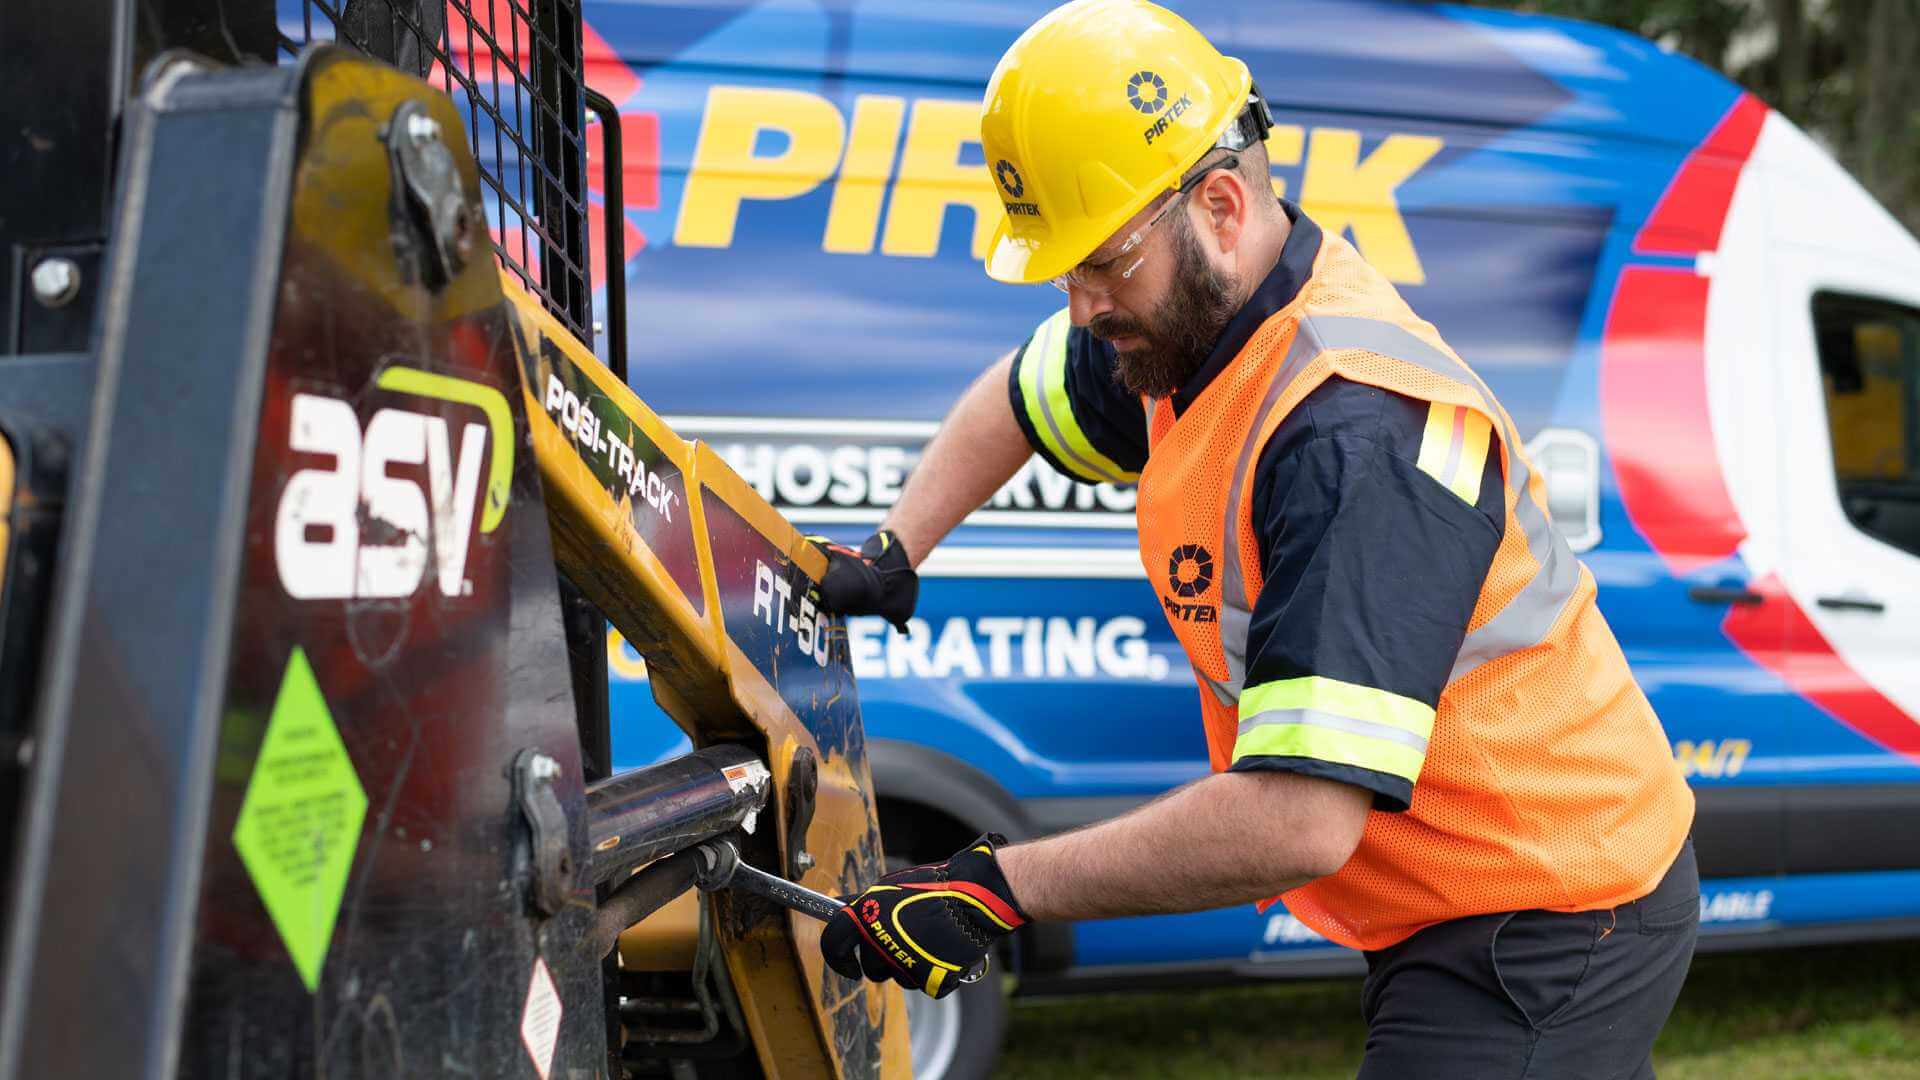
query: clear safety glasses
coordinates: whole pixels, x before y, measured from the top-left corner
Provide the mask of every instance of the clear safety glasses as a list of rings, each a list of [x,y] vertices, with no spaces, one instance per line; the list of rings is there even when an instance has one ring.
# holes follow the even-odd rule
[[[1237,152],[1263,139],[1272,126],[1271,115],[1256,85],[1250,93],[1247,104],[1222,133],[1221,137],[1206,153],[1224,149],[1230,152],[1217,162],[1198,171],[1184,181],[1154,215],[1138,229],[1130,233],[1114,253],[1096,260],[1091,258],[1069,271],[1049,281],[1063,293],[1073,288],[1108,297],[1133,276],[1145,259],[1141,247],[1150,232],[1192,188],[1213,171],[1238,168],[1239,162]]]
[[[1214,171],[1238,168],[1238,155],[1230,154],[1213,164],[1204,167],[1185,180],[1165,203],[1138,229],[1129,234],[1113,254],[1096,260],[1088,260],[1071,270],[1050,280],[1055,287],[1065,293],[1071,287],[1104,296],[1110,295],[1134,275],[1146,257],[1140,248],[1151,231],[1202,180]]]

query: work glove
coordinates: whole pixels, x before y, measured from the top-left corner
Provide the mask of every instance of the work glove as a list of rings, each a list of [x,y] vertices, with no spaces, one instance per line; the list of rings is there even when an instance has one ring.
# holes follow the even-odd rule
[[[1029,920],[1014,899],[995,857],[995,848],[1006,844],[1006,838],[990,832],[944,862],[911,867],[882,877],[877,883],[845,900],[846,906],[829,920],[820,942],[827,965],[846,978],[893,979],[938,1000],[960,987],[963,975],[984,960],[995,943]]]
[[[891,531],[882,530],[867,539],[858,551],[817,536],[809,537],[828,557],[828,570],[816,589],[821,605],[830,612],[856,615],[879,614],[903,634],[908,633],[907,622],[917,603],[918,580],[903,547]]]

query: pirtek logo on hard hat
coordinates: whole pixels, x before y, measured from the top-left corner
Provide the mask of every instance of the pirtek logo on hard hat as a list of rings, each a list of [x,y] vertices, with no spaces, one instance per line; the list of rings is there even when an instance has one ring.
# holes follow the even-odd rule
[[[1142,70],[1131,76],[1127,85],[1127,98],[1133,107],[1144,114],[1153,115],[1167,104],[1168,92],[1164,79],[1150,71]]]
[[[995,173],[1000,183],[1010,196],[1017,199],[1023,194],[1024,188],[1021,178],[1017,170],[1010,161],[1001,158],[995,166]]]
[[[1184,544],[1174,550],[1169,560],[1169,585],[1176,595],[1189,598],[1199,596],[1206,592],[1212,583],[1213,561],[1210,552],[1204,547],[1194,544]]]

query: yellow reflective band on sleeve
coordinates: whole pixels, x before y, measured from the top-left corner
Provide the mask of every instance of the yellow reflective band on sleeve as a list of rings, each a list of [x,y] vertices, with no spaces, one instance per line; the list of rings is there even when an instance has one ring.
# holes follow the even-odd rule
[[[1063,308],[1041,324],[1018,362],[1022,398],[1030,424],[1052,458],[1080,478],[1089,482],[1130,483],[1137,481],[1139,474],[1128,472],[1094,448],[1081,429],[1072,409],[1066,385],[1066,363],[1069,311]]]
[[[1315,675],[1256,685],[1240,696],[1238,734],[1233,751],[1233,761],[1252,756],[1287,756],[1306,757],[1378,771],[1415,781],[1423,764],[1435,714],[1433,709],[1418,701],[1382,690]]]
[[[1423,740],[1430,737],[1435,713],[1434,709],[1416,700],[1383,690],[1319,676],[1306,676],[1255,685],[1244,690],[1239,703],[1239,716],[1243,727],[1264,713],[1285,710],[1312,710],[1397,729]]]
[[[1302,723],[1261,725],[1239,736],[1232,751],[1235,762],[1247,757],[1264,756],[1302,757],[1367,769],[1400,777],[1411,783],[1416,781],[1424,761],[1424,752],[1409,747],[1367,736]]]
[[[1486,416],[1474,410],[1437,402],[1430,404],[1416,466],[1470,505],[1477,502],[1490,440],[1491,424]]]

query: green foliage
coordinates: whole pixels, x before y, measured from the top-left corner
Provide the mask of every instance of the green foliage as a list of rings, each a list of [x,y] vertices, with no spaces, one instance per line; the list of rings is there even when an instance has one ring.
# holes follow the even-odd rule
[[[1916,231],[1920,231],[1920,0],[1519,0],[1490,5],[1577,18],[1635,32],[1723,71],[1816,136],[1877,198]]]

